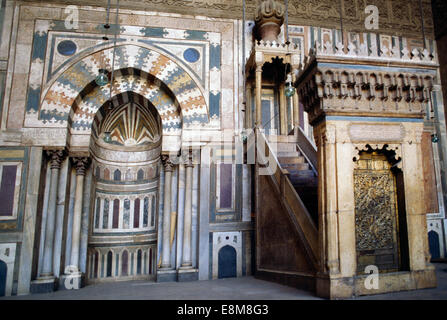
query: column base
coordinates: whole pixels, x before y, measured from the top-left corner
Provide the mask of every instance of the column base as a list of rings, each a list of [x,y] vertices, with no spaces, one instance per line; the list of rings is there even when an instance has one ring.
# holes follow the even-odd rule
[[[55,277],[51,276],[52,277],[41,277],[31,282],[30,291],[30,292],[34,294],[37,293],[48,293],[56,291],[58,288],[58,284]]]
[[[193,263],[185,263],[187,264],[182,264],[179,268],[179,269],[184,270],[189,270],[193,269],[192,264]]]
[[[180,282],[197,281],[198,279],[198,269],[194,269],[191,267],[181,267],[177,272],[177,281]]]
[[[85,286],[85,275],[80,272],[77,273],[65,274],[60,277],[59,282],[59,289],[62,290],[77,290]]]
[[[167,270],[159,269],[157,273],[157,282],[172,282],[177,281],[177,271],[172,269]]]

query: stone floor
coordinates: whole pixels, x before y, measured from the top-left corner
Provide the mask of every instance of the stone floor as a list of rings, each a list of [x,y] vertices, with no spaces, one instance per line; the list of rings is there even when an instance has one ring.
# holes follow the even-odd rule
[[[140,281],[106,283],[86,286],[80,290],[68,291],[57,291],[52,293],[23,296],[5,297],[0,299],[23,300],[49,300],[53,299],[66,300],[86,299],[91,300],[99,299],[144,300],[156,299],[161,300],[246,300],[300,300],[319,299],[309,292],[249,277],[225,279],[207,281],[159,283]],[[438,288],[430,289],[361,297],[355,299],[362,300],[385,300],[428,299],[447,300],[447,263],[436,263],[438,282]]]

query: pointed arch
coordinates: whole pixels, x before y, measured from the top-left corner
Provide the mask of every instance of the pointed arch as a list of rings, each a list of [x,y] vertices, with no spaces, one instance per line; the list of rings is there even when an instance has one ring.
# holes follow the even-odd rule
[[[128,251],[126,250],[124,250],[122,254],[122,262],[121,260],[122,266],[122,271],[121,275],[124,276],[128,276]]]
[[[205,98],[200,88],[184,68],[168,57],[154,50],[130,44],[116,46],[116,56],[114,68],[116,75],[112,96],[125,91],[134,91],[146,97],[149,101],[158,100],[169,104],[164,104],[162,110],[166,114],[161,114],[163,123],[178,119],[174,111],[174,107],[178,109],[183,119],[183,123],[206,123],[210,120]],[[90,120],[109,95],[109,85],[99,88],[94,81],[99,69],[112,59],[113,49],[109,48],[94,53],[73,64],[55,80],[47,91],[42,100],[39,112],[39,120],[44,124],[60,127],[79,118],[84,120],[84,127],[91,124]],[[83,103],[86,97],[88,102]],[[153,104],[158,107],[158,102]],[[171,102],[167,97],[171,96]]]
[[[218,279],[224,278],[237,277],[237,252],[234,246],[226,245],[220,249],[218,253]]]

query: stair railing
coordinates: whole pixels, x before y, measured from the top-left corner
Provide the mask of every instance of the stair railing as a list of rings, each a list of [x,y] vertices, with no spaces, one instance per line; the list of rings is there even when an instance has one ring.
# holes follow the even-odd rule
[[[307,209],[289,179],[287,170],[281,168],[275,154],[272,150],[268,141],[263,133],[257,130],[257,142],[256,144],[258,152],[256,153],[258,158],[258,163],[263,164],[264,169],[268,171],[273,182],[290,217],[315,268],[318,268],[318,231]],[[271,164],[272,160],[277,164]],[[275,167],[275,171],[271,169]]]
[[[301,127],[297,126],[297,146],[299,150],[309,164],[311,168],[315,175],[318,175],[317,167],[317,149],[315,145],[307,136],[304,132]]]

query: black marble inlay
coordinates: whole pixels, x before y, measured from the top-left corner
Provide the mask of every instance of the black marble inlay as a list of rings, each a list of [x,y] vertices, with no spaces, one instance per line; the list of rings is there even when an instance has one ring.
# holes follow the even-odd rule
[[[64,40],[59,43],[57,47],[57,51],[62,55],[66,56],[70,56],[74,54],[76,52],[77,48],[76,44],[73,41],[69,40]]]

